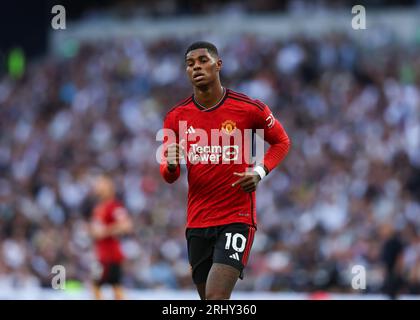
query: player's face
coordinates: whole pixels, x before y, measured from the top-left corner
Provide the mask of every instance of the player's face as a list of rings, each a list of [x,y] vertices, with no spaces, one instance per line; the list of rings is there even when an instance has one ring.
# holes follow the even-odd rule
[[[94,188],[94,192],[96,196],[100,199],[105,199],[113,195],[113,186],[112,181],[107,178],[103,177],[99,177],[95,182]]]
[[[194,86],[199,87],[206,86],[216,80],[222,64],[222,61],[216,57],[210,54],[207,49],[201,48],[189,52],[186,57],[186,71],[191,82]]]

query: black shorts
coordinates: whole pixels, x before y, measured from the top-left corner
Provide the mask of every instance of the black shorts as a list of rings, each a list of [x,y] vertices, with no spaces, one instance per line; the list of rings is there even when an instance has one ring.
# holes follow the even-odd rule
[[[117,285],[121,283],[122,269],[122,267],[120,263],[98,263],[96,266],[97,269],[94,272],[95,276],[94,277],[95,283],[100,286],[101,285],[108,284],[113,285]]]
[[[243,270],[247,263],[255,232],[255,227],[242,223],[231,224],[204,228],[188,228],[186,231],[189,261],[192,268],[192,277],[195,284],[198,284],[206,282],[208,274],[213,263],[219,263],[232,266],[240,271],[240,279],[243,279]]]

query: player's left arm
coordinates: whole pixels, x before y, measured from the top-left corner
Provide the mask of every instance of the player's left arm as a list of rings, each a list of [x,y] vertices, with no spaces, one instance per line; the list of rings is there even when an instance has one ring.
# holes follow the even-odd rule
[[[107,236],[106,231],[106,226],[97,219],[94,219],[90,224],[90,229],[89,227],[90,235],[91,235],[93,239],[98,240],[105,238]]]
[[[110,225],[109,224],[107,232],[109,236],[118,236],[127,234],[133,231],[133,223],[131,218],[127,211],[124,207],[118,207],[114,209],[113,213],[112,213],[115,221]]]
[[[289,137],[281,124],[273,115],[269,107],[259,101],[261,108],[256,108],[254,113],[252,115],[255,120],[255,129],[262,129],[264,134],[264,140],[271,145],[265,154],[261,163],[254,167],[252,171],[248,171],[240,173],[235,172],[234,175],[240,177],[232,186],[240,185],[245,192],[253,192],[256,190],[258,183],[278,165],[280,164],[287,154],[291,145]]]
[[[95,240],[99,240],[105,238],[114,236],[118,236],[130,233],[133,229],[133,223],[131,218],[127,211],[124,207],[118,207],[113,210],[112,214],[115,220],[111,225],[106,225],[98,219],[93,220],[90,226],[90,231],[91,235]]]

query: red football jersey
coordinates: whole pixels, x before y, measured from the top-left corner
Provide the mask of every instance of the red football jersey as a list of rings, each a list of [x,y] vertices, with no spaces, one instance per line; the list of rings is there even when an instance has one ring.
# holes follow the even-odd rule
[[[268,107],[260,101],[251,99],[245,95],[226,89],[222,99],[214,106],[207,109],[199,104],[192,96],[177,105],[168,112],[164,121],[164,128],[173,130],[175,137],[165,131],[164,151],[169,143],[176,141],[184,147],[189,184],[187,214],[187,228],[199,228],[240,222],[256,226],[255,193],[246,193],[238,186],[232,187],[232,184],[240,178],[232,173],[241,173],[253,166],[252,159],[252,154],[254,147],[254,134],[258,131],[263,132],[264,140],[269,143],[270,147],[265,154],[262,164],[270,171],[284,158],[288,151],[290,143],[287,135],[280,123],[276,120]],[[179,165],[174,173],[168,171],[166,162],[163,158],[160,169],[162,175],[168,183],[172,183],[177,179],[180,173]]]
[[[121,247],[120,242],[117,237],[107,237],[95,241],[95,249],[98,260],[102,263],[120,263],[124,258]],[[108,226],[114,223],[118,214],[125,214],[125,210],[121,203],[116,200],[109,200],[98,204],[95,208],[93,213],[93,217],[94,221],[102,224]]]

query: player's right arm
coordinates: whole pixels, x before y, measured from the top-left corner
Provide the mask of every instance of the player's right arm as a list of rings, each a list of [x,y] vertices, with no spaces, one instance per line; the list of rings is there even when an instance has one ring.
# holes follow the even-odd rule
[[[166,117],[164,121],[164,134],[166,141],[163,146],[160,167],[160,173],[167,183],[172,183],[177,180],[180,175],[180,160],[182,156],[182,149],[181,145],[177,143],[177,138],[176,129],[174,125],[174,121],[173,114],[169,113]]]

